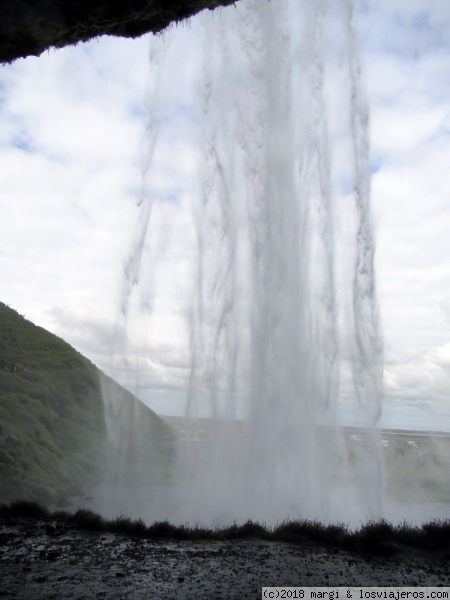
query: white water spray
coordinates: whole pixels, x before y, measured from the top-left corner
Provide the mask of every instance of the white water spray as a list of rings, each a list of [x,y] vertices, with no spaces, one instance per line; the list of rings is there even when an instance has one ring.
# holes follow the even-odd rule
[[[169,204],[170,184],[155,183],[167,142],[159,139],[176,124],[178,137],[186,134],[191,158],[184,183],[191,187],[175,205],[182,214],[188,196],[192,204],[192,229],[186,233],[186,247],[194,262],[187,326],[189,342],[189,375],[186,385],[186,418],[191,428],[190,439],[198,438],[199,419],[206,413],[212,418],[213,432],[208,442],[183,444],[176,462],[171,496],[165,499],[165,515],[148,506],[150,519],[165,516],[171,520],[214,524],[254,518],[270,524],[285,518],[318,518],[325,521],[380,517],[381,461],[375,433],[370,434],[374,451],[349,463],[337,418],[343,357],[350,355],[355,394],[367,417],[363,425],[373,431],[381,412],[382,358],[374,283],[374,250],[370,216],[368,111],[361,79],[353,0],[328,5],[326,0],[281,1],[243,0],[235,7],[194,20],[190,31],[171,31],[165,38],[152,40],[152,77],[157,84],[151,91],[148,163],[145,168],[146,187],[141,199],[141,217],[136,246],[128,265],[123,306],[126,313],[131,290],[143,268],[142,255],[151,225],[153,203]],[[183,60],[192,61],[175,86],[173,78]],[[336,255],[351,257],[345,264],[336,265]],[[334,160],[337,148],[349,160]],[[350,244],[341,227],[354,235]],[[180,281],[179,296],[188,293]],[[339,243],[347,249],[340,255]]]

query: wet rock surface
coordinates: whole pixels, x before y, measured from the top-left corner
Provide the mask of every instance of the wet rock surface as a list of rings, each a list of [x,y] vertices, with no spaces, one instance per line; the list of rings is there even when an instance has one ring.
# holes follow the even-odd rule
[[[127,37],[137,37],[149,32],[156,33],[175,23],[182,21],[205,9],[214,9],[234,3],[238,0],[77,0],[32,0],[0,0],[0,62],[9,62],[21,57],[40,54],[50,47],[58,48],[104,35]]]
[[[355,554],[338,548],[326,548],[309,543],[295,544],[257,540],[196,541],[152,540],[125,537],[115,534],[81,532],[71,525],[10,518],[0,520],[0,597],[21,599],[86,598],[231,599],[260,598],[262,586],[437,586],[450,585],[449,552],[424,551],[401,546],[388,546],[384,553],[375,556]]]

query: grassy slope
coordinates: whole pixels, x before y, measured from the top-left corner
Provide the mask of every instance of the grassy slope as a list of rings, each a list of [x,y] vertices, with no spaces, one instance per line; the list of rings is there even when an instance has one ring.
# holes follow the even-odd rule
[[[131,466],[139,459],[149,464],[148,475],[160,475],[169,458],[170,446],[165,441],[173,439],[173,432],[163,421],[128,392],[103,374],[90,362],[61,339],[28,321],[0,302],[0,501],[7,502],[17,498],[25,498],[48,502],[54,502],[68,495],[80,493],[103,476],[111,449],[106,435],[107,431],[100,390],[107,388],[109,396],[114,398],[116,409],[128,419],[132,416],[139,421],[147,435],[138,440],[134,439],[133,420],[119,430],[124,464],[132,474]]]

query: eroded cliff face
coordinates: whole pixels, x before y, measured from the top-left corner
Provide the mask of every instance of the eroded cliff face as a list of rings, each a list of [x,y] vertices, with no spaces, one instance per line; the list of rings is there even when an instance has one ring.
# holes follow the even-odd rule
[[[58,48],[105,35],[135,38],[149,32],[157,33],[171,25],[180,22],[205,9],[213,10],[219,7],[234,4],[237,0],[0,0],[0,62],[10,62],[18,58],[33,55],[38,56],[51,47]]]

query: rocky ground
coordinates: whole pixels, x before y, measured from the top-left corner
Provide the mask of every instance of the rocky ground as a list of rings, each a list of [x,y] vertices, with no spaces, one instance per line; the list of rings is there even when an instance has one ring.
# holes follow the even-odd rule
[[[0,597],[29,600],[38,599],[86,598],[189,599],[230,599],[261,598],[261,587],[267,586],[450,586],[449,551],[431,552],[394,545],[387,546],[383,553],[375,556],[356,554],[337,548],[325,548],[305,541],[302,545],[258,540],[196,541],[158,541],[127,537],[114,534],[81,532],[72,525],[10,518],[0,520]]]

